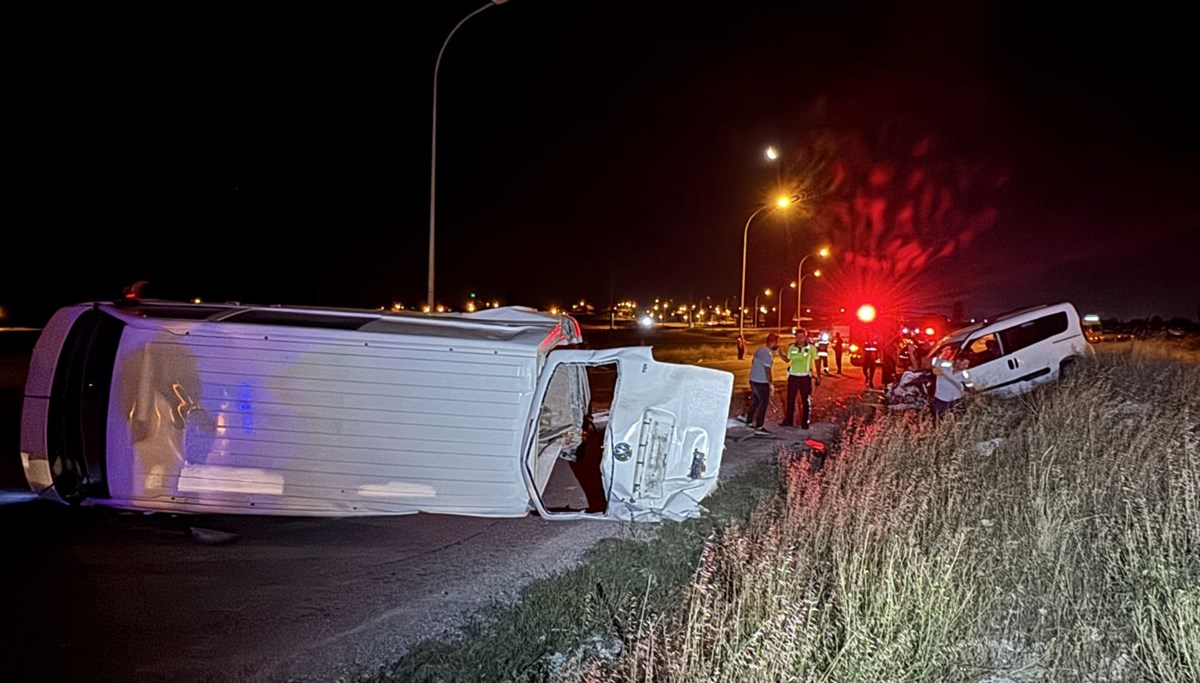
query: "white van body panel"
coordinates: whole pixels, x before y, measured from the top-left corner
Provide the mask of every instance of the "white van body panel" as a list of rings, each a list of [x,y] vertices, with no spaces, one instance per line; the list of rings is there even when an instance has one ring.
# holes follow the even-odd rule
[[[582,367],[616,363],[618,379],[605,433],[601,470],[608,501],[607,518],[642,521],[677,520],[698,516],[701,512],[700,501],[717,485],[733,386],[733,374],[724,371],[655,361],[648,346],[595,351],[560,350],[552,352],[538,387],[538,398],[544,395],[557,370],[568,367]],[[540,514],[553,517],[584,516],[577,513],[551,513],[540,503],[539,468],[536,445],[531,441],[526,447],[526,479]]]
[[[31,489],[51,499],[130,509],[201,513],[337,516],[433,513],[499,517],[521,517],[536,509],[547,477],[532,478],[525,458],[536,441],[549,374],[544,371],[553,348],[582,341],[575,320],[524,309],[491,309],[484,314],[400,315],[369,311],[237,306],[198,321],[138,314],[139,308],[103,303],[69,307],[54,314],[35,347],[26,392],[21,435],[22,460]],[[637,439],[649,409],[671,415],[670,429],[651,419],[644,433],[655,437],[655,473],[634,472],[624,463],[610,471],[613,500],[604,516],[614,519],[684,518],[699,513],[698,501],[715,483],[732,389],[732,374],[655,362],[646,348],[599,352],[556,351],[551,366],[614,362],[621,370],[605,443],[605,464],[611,460],[608,438]],[[110,386],[104,397],[55,399],[58,366],[73,325],[85,314],[114,323]],[[103,470],[82,500],[61,491],[66,448],[52,446],[54,428],[73,430],[80,404],[90,400],[103,415],[91,453],[82,469]],[[315,318],[326,323],[344,314],[352,329],[232,321],[238,316]],[[700,477],[681,477],[682,459],[700,451],[706,466]],[[579,399],[553,413],[579,417]],[[563,433],[580,423],[559,421]],[[586,385],[566,394],[586,394]]]
[[[934,355],[947,344],[972,359],[968,372],[973,392],[1013,398],[1026,393],[1035,387],[1059,379],[1063,365],[1074,359],[1094,356],[1094,350],[1084,335],[1079,315],[1071,303],[1060,303],[1024,309],[1000,316],[991,321],[970,326],[951,333],[934,347]],[[1054,332],[1025,345],[1019,341],[1023,330],[1035,329],[1038,325],[1046,325],[1048,320],[1055,322],[1055,326],[1046,328]],[[980,350],[988,338],[997,341],[998,355],[994,357],[972,353],[972,349]]]

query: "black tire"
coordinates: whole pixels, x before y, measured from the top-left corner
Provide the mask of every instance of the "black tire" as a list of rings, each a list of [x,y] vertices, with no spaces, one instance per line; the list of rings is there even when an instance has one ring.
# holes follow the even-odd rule
[[[1061,381],[1073,379],[1076,372],[1076,360],[1073,358],[1067,358],[1060,363],[1059,376],[1059,381]]]

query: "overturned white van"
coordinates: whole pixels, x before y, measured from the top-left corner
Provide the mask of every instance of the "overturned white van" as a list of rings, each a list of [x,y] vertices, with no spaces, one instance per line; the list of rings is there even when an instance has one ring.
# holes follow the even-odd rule
[[[31,490],[60,502],[141,510],[198,513],[334,516],[434,513],[506,517],[536,513],[550,518],[681,519],[698,515],[719,474],[733,380],[731,373],[655,361],[648,347],[595,350],[565,348],[582,342],[577,321],[520,307],[495,308],[476,313],[431,315],[364,310],[131,300],[83,303],[58,310],[43,329],[31,357],[22,413],[21,458]],[[548,485],[566,466],[589,493],[587,506],[557,506]]]

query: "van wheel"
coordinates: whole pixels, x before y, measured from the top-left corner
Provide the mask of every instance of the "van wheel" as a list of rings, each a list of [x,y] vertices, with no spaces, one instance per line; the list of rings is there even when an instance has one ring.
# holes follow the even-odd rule
[[[1076,370],[1076,362],[1072,359],[1066,359],[1060,364],[1059,375],[1059,381],[1067,380],[1073,378]]]

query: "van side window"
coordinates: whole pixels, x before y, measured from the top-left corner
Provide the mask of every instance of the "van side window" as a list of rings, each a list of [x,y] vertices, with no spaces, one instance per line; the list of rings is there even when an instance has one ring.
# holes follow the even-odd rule
[[[1055,335],[1065,332],[1068,328],[1068,317],[1066,312],[1058,312],[1029,321],[998,332],[1006,353],[1011,353],[1037,343]]]
[[[968,357],[971,366],[976,366],[996,359],[1001,356],[1001,351],[997,340],[995,334],[988,334],[971,341],[967,349]]]

